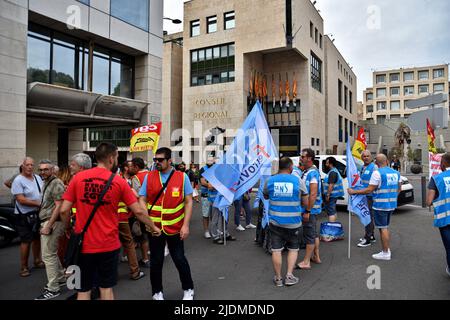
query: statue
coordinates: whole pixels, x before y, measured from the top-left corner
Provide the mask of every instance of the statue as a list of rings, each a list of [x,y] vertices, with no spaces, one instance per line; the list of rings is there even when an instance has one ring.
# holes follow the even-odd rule
[[[399,127],[395,133],[395,137],[396,145],[400,150],[404,150],[400,156],[400,160],[402,164],[401,168],[402,172],[406,172],[406,168],[408,163],[408,150],[409,146],[411,143],[411,128],[402,122]]]

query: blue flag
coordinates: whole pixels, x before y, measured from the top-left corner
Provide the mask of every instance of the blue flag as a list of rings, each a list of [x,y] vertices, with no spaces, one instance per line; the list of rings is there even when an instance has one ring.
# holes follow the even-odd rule
[[[258,101],[238,132],[228,150],[216,164],[204,172],[203,176],[219,193],[215,201],[214,206],[220,209],[224,213],[226,220],[228,213],[226,209],[232,204],[235,199],[239,199],[245,192],[249,190],[260,180],[262,169],[279,156],[277,151],[260,103]]]
[[[367,200],[367,197],[364,195],[348,195],[348,211],[356,214],[359,218],[362,224],[365,226],[369,225],[371,221],[371,218]],[[359,173],[354,159],[350,148],[350,144],[351,143],[347,142],[347,176],[349,188],[359,190],[363,189]]]
[[[266,200],[263,193],[264,187],[267,180],[271,175],[271,170],[272,168],[271,163],[267,163],[262,169],[259,187],[257,195],[255,200],[254,207],[255,208],[259,207],[259,204],[261,200],[263,204],[263,210],[262,227],[265,228],[269,223],[269,200]]]

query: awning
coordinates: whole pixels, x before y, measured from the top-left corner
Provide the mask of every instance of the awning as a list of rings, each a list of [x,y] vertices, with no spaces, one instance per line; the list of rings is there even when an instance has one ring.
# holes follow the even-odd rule
[[[33,120],[55,122],[64,127],[90,127],[107,126],[130,125],[139,125],[142,119],[143,113],[149,104],[148,102],[106,95],[36,82],[28,84],[27,107],[27,117]]]

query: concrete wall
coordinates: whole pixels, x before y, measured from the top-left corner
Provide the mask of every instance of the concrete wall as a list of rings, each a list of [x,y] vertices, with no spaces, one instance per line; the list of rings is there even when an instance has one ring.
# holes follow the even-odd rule
[[[52,161],[57,162],[58,140],[58,130],[56,125],[49,123],[45,122],[27,121],[26,146],[27,156],[32,157],[35,161],[36,169],[39,161],[44,159],[48,159]]]
[[[27,72],[26,68],[27,54],[27,31],[28,19],[27,0],[1,0],[0,3],[0,151],[0,203],[8,203],[10,200],[10,191],[3,186],[3,182],[9,178],[18,171],[18,164],[25,157],[26,139],[26,82]]]

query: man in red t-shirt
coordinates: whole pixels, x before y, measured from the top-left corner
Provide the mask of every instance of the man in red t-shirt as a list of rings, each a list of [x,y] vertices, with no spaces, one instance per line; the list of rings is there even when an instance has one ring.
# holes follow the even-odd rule
[[[85,234],[79,264],[81,275],[81,287],[78,291],[78,300],[89,300],[95,276],[100,288],[100,295],[102,300],[114,300],[112,288],[117,284],[118,263],[121,244],[119,240],[119,223],[117,211],[119,202],[124,202],[136,217],[140,221],[150,228],[153,235],[158,236],[162,233],[148,217],[145,208],[141,207],[127,182],[119,176],[115,176],[110,187],[103,198],[103,202],[96,212],[94,217]],[[117,171],[118,161],[118,150],[115,145],[108,143],[102,143],[97,147],[95,155],[98,167],[78,173],[70,183],[64,197],[64,201],[61,208],[62,218],[68,219],[72,206],[77,207],[77,217],[75,225],[75,233],[81,233],[101,193],[112,173]]]

